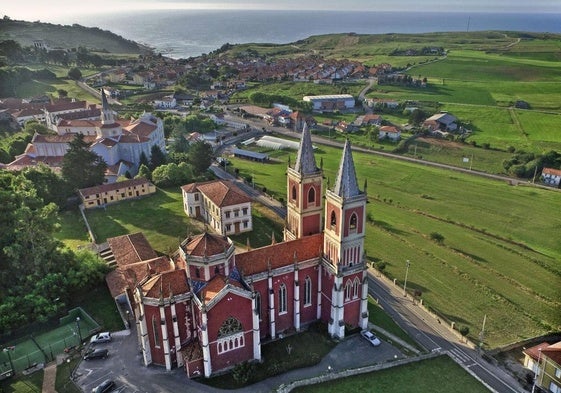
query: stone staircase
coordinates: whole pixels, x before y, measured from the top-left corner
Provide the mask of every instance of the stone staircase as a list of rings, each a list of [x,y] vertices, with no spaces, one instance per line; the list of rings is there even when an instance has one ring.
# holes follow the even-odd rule
[[[112,268],[115,268],[117,265],[115,258],[111,250],[111,249],[107,243],[103,243],[103,244],[98,245],[98,253],[101,258],[105,260],[107,265]]]

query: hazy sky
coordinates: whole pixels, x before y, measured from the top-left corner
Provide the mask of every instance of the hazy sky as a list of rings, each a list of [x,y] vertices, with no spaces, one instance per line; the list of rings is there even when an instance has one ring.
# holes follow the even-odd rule
[[[146,0],[96,0],[87,2],[78,0],[10,0],[1,2],[0,13],[13,19],[51,21],[58,21],[66,19],[73,14],[90,13],[97,13],[103,11],[110,11],[114,12],[133,9],[256,9],[311,10],[315,9],[330,10],[411,11],[419,12],[423,11],[464,12],[532,12],[561,13],[561,0],[555,0],[380,0],[286,0],[282,1],[266,0],[207,0],[203,1],[181,0],[166,0],[162,1]]]

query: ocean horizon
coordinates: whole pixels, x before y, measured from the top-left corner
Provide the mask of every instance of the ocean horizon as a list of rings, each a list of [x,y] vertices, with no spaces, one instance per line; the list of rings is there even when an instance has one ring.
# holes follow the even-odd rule
[[[545,13],[491,13],[443,12],[405,12],[309,11],[233,10],[186,10],[132,11],[125,13],[84,14],[57,18],[53,16],[42,21],[53,23],[68,24],[75,23],[90,27],[99,27],[153,48],[157,52],[173,58],[185,58],[197,56],[216,50],[224,44],[261,43],[286,44],[317,35],[336,33],[379,34],[397,33],[410,34],[435,32],[482,31],[491,30],[533,32],[561,33],[561,14]]]

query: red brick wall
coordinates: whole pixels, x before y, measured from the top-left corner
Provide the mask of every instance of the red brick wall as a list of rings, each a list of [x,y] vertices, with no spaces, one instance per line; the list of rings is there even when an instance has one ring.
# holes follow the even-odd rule
[[[274,300],[275,304],[276,322],[276,334],[294,326],[294,278],[293,273],[288,273],[281,276],[277,276],[273,277]],[[287,312],[279,316],[279,289],[283,282],[286,286],[286,308]]]
[[[314,267],[310,267],[299,271],[300,291],[300,318],[301,324],[304,324],[312,322],[316,320],[317,312],[317,294],[318,284],[317,280],[318,272]],[[311,280],[311,305],[304,307],[305,291],[305,280],[306,276],[309,276]]]
[[[336,226],[334,229],[335,233],[338,234],[340,233],[341,223],[341,214],[339,208],[332,204],[328,202],[326,204],[326,209],[327,213],[325,219],[325,226],[330,229],[331,221],[331,215],[333,210],[335,212],[336,222]]]
[[[331,300],[333,284],[333,276],[326,274],[322,271],[322,297],[321,314],[321,318],[323,322],[328,322],[330,318],[331,308]]]
[[[303,218],[303,223],[302,236],[306,236],[319,233],[321,228],[321,218],[320,214],[316,214],[318,215],[313,215],[307,216]]]
[[[360,313],[360,304],[362,292],[362,273],[358,273],[344,278],[343,283],[344,286],[348,279],[352,283],[355,279],[355,277],[358,277],[360,283],[358,293],[358,298],[353,299],[351,294],[351,301],[345,302],[344,307],[344,322],[354,327],[358,325]]]
[[[309,184],[304,184],[303,197],[303,205],[304,209],[306,209],[310,207],[317,207],[321,205],[321,201],[322,197],[321,193],[321,189],[318,184],[314,183],[307,183]],[[315,198],[313,203],[309,203],[308,200],[309,191],[312,187],[315,188]]]

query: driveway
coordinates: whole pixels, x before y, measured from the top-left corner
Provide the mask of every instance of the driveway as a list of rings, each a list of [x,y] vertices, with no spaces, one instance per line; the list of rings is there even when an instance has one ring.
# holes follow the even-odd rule
[[[129,393],[143,392],[150,393],[169,393],[182,391],[203,392],[220,392],[227,391],[210,387],[187,378],[183,369],[175,369],[169,372],[163,367],[155,366],[146,367],[142,365],[141,358],[137,343],[135,330],[113,333],[113,342],[100,344],[96,347],[109,349],[109,355],[108,359],[81,361],[74,373],[74,379],[78,387],[85,392],[91,392],[92,388],[98,385],[106,379],[113,379],[117,385],[116,392]],[[342,370],[380,363],[385,363],[390,360],[405,357],[400,351],[384,341],[377,347],[372,346],[357,333],[343,340],[316,366],[293,370],[284,374],[276,376],[239,390],[245,392],[267,392],[275,389],[282,384]]]

